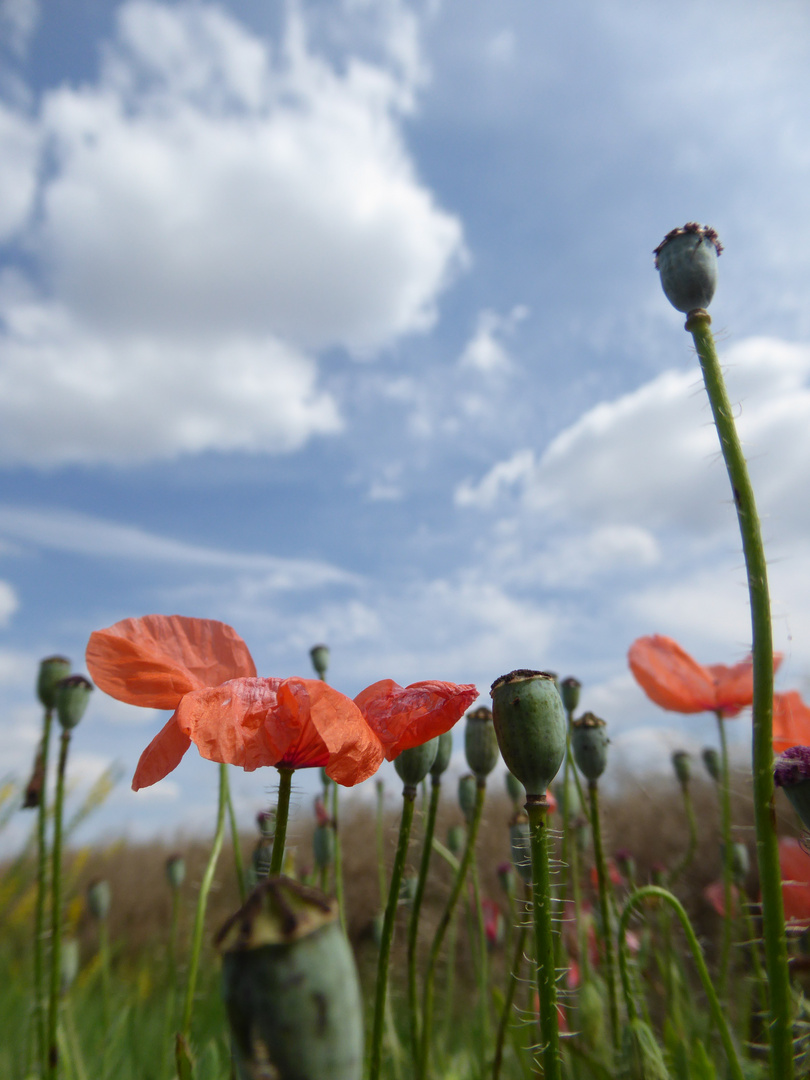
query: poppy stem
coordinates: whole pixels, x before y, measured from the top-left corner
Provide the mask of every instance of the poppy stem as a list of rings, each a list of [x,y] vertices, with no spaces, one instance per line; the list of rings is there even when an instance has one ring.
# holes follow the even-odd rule
[[[688,785],[682,785],[682,794],[689,832],[689,839],[687,849],[683,857],[670,873],[667,880],[670,886],[685,873],[693,861],[697,848],[698,835],[694,807]]]
[[[244,867],[240,840],[233,803],[230,792],[229,782],[226,774],[225,780],[228,817],[231,831],[234,860],[234,865],[241,906],[245,903],[247,893]]]
[[[747,572],[752,622],[753,703],[752,769],[757,851],[762,896],[763,932],[770,997],[770,1021],[768,1025],[771,1075],[790,1080],[794,1075],[792,1036],[792,1012],[778,847],[775,824],[773,775],[772,770],[773,647],[766,560],[754,495],[710,328],[711,318],[702,308],[689,313],[686,324],[696,347],[736,506]]]
[[[528,926],[527,922],[521,922],[515,941],[510,970],[507,977],[507,986],[499,1021],[492,1072],[492,1080],[499,1080],[506,1034],[508,1029],[517,988],[521,980],[520,973],[523,964]]]
[[[292,783],[293,769],[280,766],[276,766],[279,774],[279,786],[271,862],[268,876],[273,877],[282,874],[284,859],[284,853]]]
[[[559,1022],[557,1006],[555,951],[552,929],[552,900],[550,880],[548,830],[548,804],[545,796],[528,796],[526,806],[531,832],[532,878],[532,901],[536,948],[536,979],[539,1002],[544,1080],[560,1080],[561,1073]]]
[[[720,741],[721,755],[720,801],[721,805],[721,828],[723,848],[723,877],[724,911],[723,934],[719,980],[719,994],[722,1000],[726,998],[731,950],[734,915],[733,886],[733,854],[731,824],[730,772],[726,732],[722,715],[719,709],[716,714]]]
[[[618,994],[616,984],[612,929],[612,915],[607,885],[607,874],[602,841],[597,781],[591,780],[588,785],[589,791],[594,852],[598,881],[599,900],[601,917],[601,942],[605,965],[605,979],[608,991],[609,1008],[614,1050],[618,1053],[621,1041],[619,1022]]]
[[[45,927],[48,868],[47,824],[48,818],[47,795],[47,780],[49,749],[53,715],[53,709],[45,707],[42,734],[38,754],[37,766],[42,778],[37,811],[37,887],[34,940],[34,982],[36,1028],[40,1070],[44,1070],[46,1057]]]
[[[371,1047],[369,1080],[378,1080],[380,1075],[382,1051],[382,1041],[388,980],[388,968],[396,913],[407,854],[409,840],[415,805],[416,789],[415,785],[405,784],[403,790],[403,805],[398,842],[389,889],[379,953]]]
[[[61,734],[54,809],[51,881],[51,963],[48,1008],[47,1051],[46,1075],[51,1080],[55,1080],[58,1068],[59,1050],[57,1035],[61,969],[62,909],[61,887],[62,883],[62,830],[66,765],[71,735],[70,728],[64,728]]]
[[[418,1060],[419,1032],[417,970],[416,960],[419,920],[430,863],[435,825],[441,789],[441,781],[439,776],[433,776],[430,799],[426,819],[421,860],[416,890],[409,918],[407,948],[409,1019],[410,1023],[411,1045],[415,1067]]]

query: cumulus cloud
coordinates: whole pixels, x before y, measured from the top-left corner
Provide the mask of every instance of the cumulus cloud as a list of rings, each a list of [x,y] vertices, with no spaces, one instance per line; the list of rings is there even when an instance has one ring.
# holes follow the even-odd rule
[[[459,365],[485,374],[503,374],[511,369],[512,363],[504,340],[514,333],[517,325],[528,316],[528,309],[522,305],[516,305],[507,316],[501,316],[491,310],[485,310],[479,313],[474,334],[465,347],[459,360]]]
[[[140,461],[208,449],[286,451],[341,428],[338,404],[318,386],[317,350],[336,346],[367,356],[404,334],[423,331],[435,321],[437,297],[464,256],[461,225],[417,178],[401,133],[403,75],[352,57],[339,72],[310,49],[302,21],[291,17],[284,40],[274,49],[215,6],[131,0],[119,10],[115,38],[105,50],[99,81],[45,92],[36,119],[0,113],[0,189],[15,193],[0,210],[0,235],[16,229],[35,272],[7,272],[0,286],[0,383],[4,384],[1,451],[14,462]],[[36,191],[38,212],[25,218]]]

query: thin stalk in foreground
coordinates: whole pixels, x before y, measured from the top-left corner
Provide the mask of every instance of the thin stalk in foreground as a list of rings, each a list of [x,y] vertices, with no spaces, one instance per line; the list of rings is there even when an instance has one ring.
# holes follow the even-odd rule
[[[66,765],[71,735],[70,728],[64,728],[61,736],[57,775],[54,814],[51,883],[51,963],[48,1008],[47,1047],[47,1077],[56,1079],[59,1054],[57,1038],[61,961],[62,911],[61,891],[62,847],[62,824]]]
[[[689,834],[688,846],[684,855],[668,876],[668,881],[670,885],[682,876],[692,863],[697,849],[698,835],[694,807],[688,785],[682,784],[681,787],[685,811],[687,819]]]
[[[685,910],[673,894],[661,887],[650,885],[638,889],[628,898],[619,920],[618,934],[619,950],[619,964],[624,992],[631,1018],[637,1016],[630,981],[626,936],[630,915],[649,897],[659,898],[671,906],[680,921],[692,954],[698,974],[708,1001],[711,1016],[720,1036],[727,1057],[729,1072],[733,1080],[744,1080],[744,1076],[729,1027],[717,994],[712,983],[701,948]]]
[[[335,782],[332,786],[332,804],[331,811],[334,833],[334,871],[335,893],[337,899],[341,925],[345,934],[347,930],[343,877],[342,850],[339,823],[339,785]]]
[[[719,784],[721,808],[721,831],[723,847],[724,922],[719,980],[719,994],[722,1000],[726,999],[731,950],[734,915],[733,888],[733,854],[731,828],[731,801],[729,760],[726,733],[722,715],[718,710],[716,714],[721,750],[721,776]]]
[[[508,977],[507,987],[498,1027],[492,1073],[492,1080],[499,1080],[506,1034],[508,1029],[516,992],[520,979],[520,971],[523,964],[528,924],[522,921],[517,933],[510,971]]]
[[[281,874],[283,869],[286,834],[288,821],[293,769],[278,766],[279,778],[279,786],[272,854],[270,867],[268,876],[272,877]]]
[[[228,815],[231,833],[234,858],[234,865],[241,905],[244,905],[247,895],[245,874],[240,840],[233,803],[230,792],[229,784],[226,776],[226,794]]]
[[[409,918],[407,948],[409,1021],[410,1021],[411,1045],[415,1065],[417,1064],[419,1040],[418,995],[416,955],[420,914],[430,863],[438,805],[441,791],[440,778],[433,778],[423,840],[423,846],[417,886]]]
[[[598,795],[598,785],[596,781],[589,781],[589,791],[594,851],[597,873],[602,930],[601,935],[605,967],[605,979],[608,991],[609,1007],[614,1050],[619,1051],[621,1041],[619,1023],[618,995],[615,974],[615,964],[613,946],[611,910],[607,886],[607,875],[602,842]]]
[[[527,796],[526,810],[529,817],[532,859],[533,914],[536,948],[536,977],[539,1000],[544,1080],[561,1080],[561,1068],[554,940],[552,929],[552,899],[550,883],[548,828],[548,804],[545,796]]]
[[[773,689],[773,645],[766,561],[754,496],[710,328],[711,318],[705,310],[699,309],[689,313],[685,328],[691,333],[698,354],[711,407],[731,485],[739,523],[747,573],[752,622],[752,656],[754,681],[752,759],[754,804],[759,872],[762,895],[763,933],[770,998],[769,1042],[771,1075],[786,1080],[794,1076],[791,1003],[784,914],[774,808],[772,725]]]
[[[49,748],[53,716],[53,709],[45,708],[42,734],[37,764],[42,776],[37,812],[37,887],[35,917],[34,957],[35,1011],[39,1065],[41,1069],[45,1067],[47,1040],[45,973],[45,938],[46,902],[48,887],[47,810],[47,783]]]

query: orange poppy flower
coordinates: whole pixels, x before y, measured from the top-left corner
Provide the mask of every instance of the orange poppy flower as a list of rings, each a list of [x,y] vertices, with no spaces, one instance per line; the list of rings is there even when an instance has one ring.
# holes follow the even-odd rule
[[[810,745],[810,709],[802,700],[800,695],[796,690],[785,693],[774,694],[773,705],[773,748],[776,753],[781,753],[790,747]]]
[[[791,929],[805,929],[810,926],[810,857],[802,848],[798,840],[790,837],[784,837],[779,840],[779,857],[782,882],[782,891],[786,922]]]
[[[719,664],[706,666],[699,664],[673,640],[663,635],[654,635],[637,639],[630,648],[628,655],[629,664],[635,678],[650,699],[665,709],[685,713],[712,711],[726,718],[735,716],[753,700],[753,670],[751,657],[733,666]],[[782,656],[774,654],[774,670],[778,667]]]

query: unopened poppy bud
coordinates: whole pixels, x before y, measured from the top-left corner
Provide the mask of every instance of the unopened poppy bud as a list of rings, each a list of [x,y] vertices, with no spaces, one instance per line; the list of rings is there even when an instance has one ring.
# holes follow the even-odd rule
[[[89,680],[81,675],[73,675],[60,681],[57,685],[55,692],[55,704],[58,720],[63,729],[69,730],[75,727],[81,720],[86,710],[93,687]]]
[[[311,660],[314,668],[319,678],[324,679],[328,668],[330,656],[330,651],[327,645],[323,644],[319,644],[312,647],[310,651]]]
[[[40,701],[45,708],[50,709],[54,708],[56,688],[59,683],[70,675],[71,663],[67,658],[60,656],[51,656],[41,661],[37,681],[37,694]]]
[[[461,810],[468,824],[472,822],[475,808],[477,792],[477,782],[475,777],[471,774],[466,774],[460,778],[458,786],[458,799]]]
[[[80,962],[80,951],[78,939],[71,937],[63,937],[60,944],[60,962],[59,966],[60,982],[60,993],[65,995],[75,980],[79,970]]]
[[[32,773],[26,786],[23,803],[23,809],[31,809],[39,807],[45,782],[45,767],[41,745],[37,751]]]
[[[617,868],[621,875],[629,881],[633,881],[635,877],[635,861],[631,852],[626,848],[620,848],[614,854],[614,860]]]
[[[339,925],[337,904],[315,890],[283,877],[273,877],[256,888],[245,904],[222,928],[216,940],[223,954],[223,990],[240,1080],[248,1080],[261,1075],[271,1075],[278,1080],[361,1080],[363,1059],[362,1002],[351,948]]]
[[[495,767],[499,759],[498,741],[495,732],[491,710],[482,706],[469,713],[465,730],[465,753],[468,766],[478,779],[485,779]]]
[[[526,814],[520,813],[515,816],[510,826],[510,841],[512,862],[517,872],[525,884],[532,884],[532,867],[531,858],[530,827],[528,818]]]
[[[667,882],[667,867],[662,863],[656,862],[651,865],[650,871],[651,877],[651,883],[658,886],[665,886]]]
[[[461,854],[464,848],[466,835],[464,827],[460,825],[455,825],[448,828],[447,841],[447,846],[451,853],[458,858]]]
[[[573,723],[571,736],[573,753],[578,768],[588,780],[594,782],[600,777],[606,768],[608,739],[606,731],[606,722],[589,711]]]
[[[435,760],[438,748],[438,736],[420,745],[403,751],[398,755],[394,762],[395,770],[403,782],[405,789],[414,789],[428,774]]]
[[[523,784],[529,798],[543,798],[548,787],[560,768],[565,753],[567,724],[563,705],[552,674],[519,669],[497,679],[492,685],[493,717],[500,750],[508,768]]]
[[[710,776],[715,782],[719,782],[721,777],[721,765],[719,753],[714,747],[705,747],[702,752],[702,758],[705,767]]]
[[[656,269],[660,271],[662,287],[670,303],[679,311],[687,313],[708,307],[713,297],[717,283],[717,258],[723,249],[715,230],[693,222],[669,232],[654,252]]]
[[[335,833],[330,823],[317,824],[313,832],[313,856],[315,864],[318,870],[322,870],[333,864],[334,859],[335,845]]]
[[[182,885],[185,879],[185,862],[183,857],[177,853],[167,858],[165,866],[167,881],[172,889],[179,889]]]
[[[670,1080],[670,1075],[661,1049],[649,1024],[640,1018],[627,1019],[623,1032],[618,1074],[625,1080]]]
[[[93,917],[100,921],[107,918],[111,904],[111,889],[108,881],[104,879],[95,879],[88,886],[86,896],[88,910]]]
[[[810,829],[810,746],[794,746],[784,751],[777,760],[774,769],[774,785],[782,788],[806,828]]]
[[[438,738],[438,742],[436,756],[430,770],[430,774],[434,784],[438,782],[441,775],[445,772],[449,765],[452,756],[453,740],[451,730],[441,734]]]
[[[573,676],[569,676],[560,682],[560,692],[564,707],[567,713],[571,714],[577,709],[580,697],[581,685],[580,681]]]
[[[691,757],[686,751],[675,751],[672,756],[672,762],[676,777],[682,788],[686,788],[691,778]]]
[[[526,799],[526,792],[522,783],[508,770],[505,772],[505,782],[508,795],[516,807],[524,806]]]

